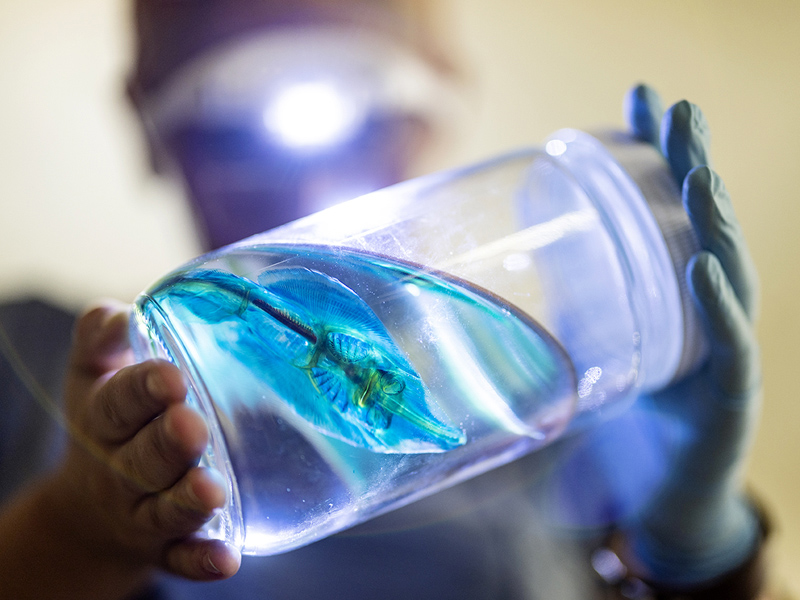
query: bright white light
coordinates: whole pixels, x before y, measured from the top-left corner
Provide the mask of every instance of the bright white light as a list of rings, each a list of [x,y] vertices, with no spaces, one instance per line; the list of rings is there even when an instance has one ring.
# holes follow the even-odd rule
[[[251,554],[267,553],[274,550],[276,546],[279,546],[281,540],[277,535],[261,529],[257,526],[247,526],[246,537],[247,549],[246,553]]]
[[[416,284],[410,283],[406,283],[405,286],[406,291],[411,295],[415,297],[419,297],[421,293],[419,288]]]
[[[326,82],[311,82],[288,86],[277,93],[264,111],[264,123],[268,130],[285,144],[294,147],[315,147],[332,145],[343,142],[353,134],[358,124],[359,116],[356,103],[341,90]]]
[[[530,267],[532,263],[532,261],[529,255],[522,253],[514,253],[507,256],[503,259],[503,267],[509,271],[519,271],[524,270]]]
[[[567,148],[565,143],[561,140],[554,139],[556,140],[551,140],[546,143],[545,148],[546,152],[550,155],[555,157],[559,156],[565,152]]]
[[[584,398],[591,394],[594,384],[598,382],[602,375],[602,368],[595,366],[589,368],[581,379],[578,385],[578,394],[580,398]]]

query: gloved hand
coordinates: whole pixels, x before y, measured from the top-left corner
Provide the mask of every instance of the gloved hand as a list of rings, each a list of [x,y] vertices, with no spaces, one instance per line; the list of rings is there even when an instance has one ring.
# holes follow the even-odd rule
[[[709,136],[707,123],[699,108],[683,100],[662,115],[659,98],[652,89],[642,85],[630,91],[625,108],[634,136],[660,147],[682,189],[684,205],[702,248],[689,262],[686,272],[687,283],[710,345],[710,356],[699,370],[661,392],[639,397],[633,407],[622,416],[585,434],[558,472],[558,493],[562,520],[579,527],[612,525],[622,532],[634,561],[649,580],[676,587],[697,585],[736,568],[750,556],[759,541],[758,519],[742,493],[741,468],[752,436],[759,407],[761,378],[758,346],[752,325],[757,303],[757,275],[721,177],[709,168]]]

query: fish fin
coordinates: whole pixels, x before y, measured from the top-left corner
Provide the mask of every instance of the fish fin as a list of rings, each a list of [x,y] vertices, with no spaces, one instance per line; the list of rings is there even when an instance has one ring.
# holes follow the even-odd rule
[[[372,310],[361,297],[339,280],[320,272],[301,267],[281,267],[264,270],[258,277],[258,281],[267,295],[274,297],[273,302],[291,309],[298,319],[309,326],[318,323],[335,330],[360,332],[364,337],[380,340],[382,344],[391,343],[384,326]]]
[[[373,430],[378,431],[385,430],[389,428],[392,422],[392,414],[376,403],[370,407],[366,415],[366,422]]]
[[[372,347],[368,342],[345,333],[339,332],[329,332],[325,340],[327,351],[336,359],[349,363],[357,363],[362,361],[371,355],[372,351]]]
[[[346,389],[346,381],[332,371],[327,369],[316,367],[309,369],[309,375],[315,387],[323,397],[336,407],[340,412],[344,413],[347,409],[349,405]]]

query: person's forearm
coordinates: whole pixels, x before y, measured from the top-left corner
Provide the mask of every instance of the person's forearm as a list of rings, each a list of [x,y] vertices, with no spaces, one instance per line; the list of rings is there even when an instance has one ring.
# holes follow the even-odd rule
[[[146,582],[150,569],[144,565],[138,565],[85,542],[79,528],[91,529],[93,514],[79,514],[80,508],[71,505],[58,490],[54,480],[43,480],[27,489],[0,510],[0,597],[5,598],[46,600],[50,598],[92,600],[96,598],[106,600],[122,599],[128,597]]]

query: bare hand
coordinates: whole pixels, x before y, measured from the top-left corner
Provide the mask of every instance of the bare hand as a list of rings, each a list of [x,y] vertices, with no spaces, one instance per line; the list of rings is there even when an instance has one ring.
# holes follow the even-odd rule
[[[174,574],[196,580],[216,580],[231,576],[239,569],[240,554],[220,541],[201,539],[195,533],[226,502],[225,486],[216,472],[196,465],[208,441],[208,429],[201,415],[185,403],[186,386],[179,370],[169,362],[153,360],[133,365],[127,334],[127,311],[104,305],[85,314],[77,324],[66,386],[66,416],[71,434],[70,449],[54,483],[52,501],[63,508],[63,514],[76,536],[101,556],[140,568],[159,567]]]

